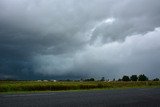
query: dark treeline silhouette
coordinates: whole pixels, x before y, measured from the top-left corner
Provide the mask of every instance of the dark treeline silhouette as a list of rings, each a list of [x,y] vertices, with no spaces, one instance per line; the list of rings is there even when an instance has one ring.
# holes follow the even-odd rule
[[[149,80],[147,76],[145,74],[142,74],[138,75],[133,75],[129,76],[125,75],[121,78],[120,78],[117,80],[115,78],[111,80],[107,79],[104,78],[106,77],[102,77],[98,80],[94,79],[93,77],[84,79],[82,78],[79,80],[70,79],[62,80],[53,80],[55,79],[47,80],[43,80],[45,79],[39,80],[33,80],[36,81],[46,81],[44,82],[49,81],[55,82],[60,81],[69,81],[67,82],[72,81],[70,82],[75,81],[75,82],[78,81],[76,82],[81,81],[79,82],[85,81],[83,82],[88,81],[109,81],[107,82],[113,81],[148,81]],[[34,81],[32,80],[23,80],[9,79],[0,79],[0,81]],[[156,78],[151,80],[149,81],[160,81],[160,79],[158,78]]]
[[[155,79],[152,80],[154,81],[159,81],[159,78],[155,78]]]
[[[133,75],[129,76],[125,75],[121,78],[117,80],[118,81],[148,81],[149,80],[147,76],[143,74],[139,74],[141,75]],[[88,79],[83,80],[86,81],[95,81],[95,79],[94,78],[90,78]],[[103,77],[99,80],[97,81],[109,81],[109,79],[105,80],[105,77]],[[159,78],[156,78],[151,81],[159,81]],[[114,81],[116,81],[115,79],[111,80]],[[82,79],[81,80],[83,81]]]
[[[130,76],[130,77],[125,75],[121,78],[123,79],[119,79],[119,81],[148,81],[148,77],[143,74],[138,75],[140,76],[134,75]],[[154,81],[158,81],[160,79],[157,78],[155,79],[154,80]]]
[[[89,78],[91,79],[86,79],[83,81],[95,81],[95,79],[93,78]]]

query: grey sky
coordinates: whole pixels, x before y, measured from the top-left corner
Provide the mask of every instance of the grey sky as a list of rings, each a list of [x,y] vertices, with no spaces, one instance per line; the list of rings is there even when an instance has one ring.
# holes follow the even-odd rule
[[[103,76],[107,78],[118,78],[124,75],[139,74],[143,73],[152,78],[160,76],[160,22],[160,0],[80,0],[0,0],[0,78],[34,79],[43,76],[62,78],[77,78],[94,77],[99,78]]]

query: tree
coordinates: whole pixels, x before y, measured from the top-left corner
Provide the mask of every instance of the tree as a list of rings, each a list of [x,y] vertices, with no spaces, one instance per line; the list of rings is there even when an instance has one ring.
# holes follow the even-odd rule
[[[100,81],[105,81],[105,77],[102,77]]]
[[[90,78],[90,81],[95,81],[95,79],[94,78]]]
[[[131,81],[137,81],[138,79],[137,75],[132,75],[130,78]]]
[[[95,79],[93,78],[89,78],[91,79],[85,79],[85,81],[95,81]]]
[[[152,80],[154,81],[159,81],[159,78],[155,78],[155,79]]]
[[[123,80],[119,78],[118,81],[122,81]]]
[[[148,77],[143,74],[142,74],[138,76],[138,81],[148,81]]]
[[[115,81],[115,78],[113,78],[113,81]]]
[[[129,76],[125,76],[127,75],[123,76],[122,81],[130,81]]]

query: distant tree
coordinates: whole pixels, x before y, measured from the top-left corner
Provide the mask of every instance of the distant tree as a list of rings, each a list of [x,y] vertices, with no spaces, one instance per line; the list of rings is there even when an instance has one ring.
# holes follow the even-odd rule
[[[154,81],[159,81],[159,78],[155,78],[155,79],[152,80]]]
[[[66,81],[72,81],[70,79],[66,79]]]
[[[117,81],[121,81],[123,80],[119,78]]]
[[[83,78],[81,78],[80,81],[83,81]]]
[[[115,78],[112,80],[115,81]]]
[[[94,78],[90,78],[90,81],[95,81],[95,79]]]
[[[105,80],[108,81],[109,81],[109,79]]]
[[[102,77],[100,81],[105,81],[105,77]]]
[[[89,78],[91,79],[85,79],[85,81],[95,81],[95,79],[93,78]]]
[[[130,78],[131,81],[137,81],[138,79],[137,75],[132,75]]]
[[[127,75],[123,76],[122,81],[130,81],[129,76],[125,76]]]
[[[142,74],[138,76],[138,81],[148,81],[148,77],[143,74]]]

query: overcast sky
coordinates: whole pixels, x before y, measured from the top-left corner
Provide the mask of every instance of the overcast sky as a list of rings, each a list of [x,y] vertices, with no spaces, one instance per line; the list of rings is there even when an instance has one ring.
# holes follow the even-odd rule
[[[107,79],[119,78],[124,75],[141,74],[145,74],[150,78],[160,77],[160,0],[0,0],[0,79],[5,79],[9,78],[18,79],[44,79],[48,78],[57,79],[76,79],[93,77],[99,79],[103,76]]]

